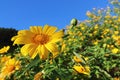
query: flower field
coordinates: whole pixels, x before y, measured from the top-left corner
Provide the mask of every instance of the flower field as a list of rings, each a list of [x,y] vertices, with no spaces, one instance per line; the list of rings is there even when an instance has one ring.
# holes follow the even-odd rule
[[[85,14],[89,17],[86,20],[82,21],[80,21],[76,19],[72,19],[70,23],[70,25],[66,26],[66,28],[61,30],[57,30],[57,27],[52,26],[48,25],[40,26],[32,26],[27,30],[19,30],[15,36],[11,37],[11,41],[13,42],[13,46],[17,45],[17,47],[13,52],[9,52],[9,50],[12,46],[7,45],[3,46],[4,47],[0,49],[0,80],[120,80],[120,3],[116,0],[110,0],[112,7],[108,7],[105,9],[95,9],[95,8],[91,11],[89,11]]]

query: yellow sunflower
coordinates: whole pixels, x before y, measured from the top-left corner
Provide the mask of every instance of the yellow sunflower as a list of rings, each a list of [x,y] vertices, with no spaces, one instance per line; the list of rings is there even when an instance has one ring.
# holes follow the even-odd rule
[[[88,66],[82,67],[84,66],[79,65],[81,66],[74,65],[73,68],[79,73],[80,73],[84,74],[89,75],[90,71],[90,67]]]
[[[0,63],[4,63],[10,59],[11,59],[11,56],[6,56],[6,55],[2,57],[1,56]]]
[[[29,55],[31,58],[35,58],[38,53],[41,59],[46,59],[49,53],[49,50],[53,55],[54,58],[58,53],[58,50],[56,42],[60,41],[62,38],[63,34],[64,34],[62,30],[57,32],[56,33],[57,28],[56,27],[48,26],[50,25],[45,25],[43,29],[41,26],[32,26],[31,25],[30,30],[22,30],[18,31],[18,35],[13,37],[11,40],[14,41],[14,44],[25,44],[21,49],[21,53],[25,56],[29,54]]]
[[[10,59],[9,60],[5,62],[5,64],[1,69],[0,76],[0,80],[4,80],[6,76],[9,76],[17,70],[21,69],[20,68],[20,61],[19,61],[14,58]]]

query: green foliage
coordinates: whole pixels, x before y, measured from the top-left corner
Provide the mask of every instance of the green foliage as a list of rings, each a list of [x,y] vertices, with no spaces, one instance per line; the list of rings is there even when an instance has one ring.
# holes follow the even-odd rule
[[[27,56],[25,57],[20,54],[16,54],[16,53],[20,53],[20,48],[22,47],[17,47],[17,48],[14,52],[14,57],[21,61],[21,66],[20,70],[16,70],[12,75],[13,76],[8,77],[8,80],[14,80],[12,79],[21,80],[33,80],[36,74],[40,72],[41,74],[38,76],[40,80],[119,80],[120,78],[120,31],[120,15],[119,11],[120,7],[120,3],[116,1],[116,3],[114,0],[110,0],[113,6],[113,8],[108,7],[104,10],[100,9],[99,10],[95,9],[92,11],[87,12],[88,19],[80,22],[75,19],[72,20],[70,24],[65,30],[65,34],[62,41],[58,43],[58,44],[60,51],[58,56],[54,58],[50,57],[51,53],[46,60],[40,60],[38,54],[35,59],[31,59]],[[2,32],[2,36],[4,37],[3,34]],[[75,65],[76,66],[78,67],[76,69]],[[6,40],[9,38],[5,39]]]

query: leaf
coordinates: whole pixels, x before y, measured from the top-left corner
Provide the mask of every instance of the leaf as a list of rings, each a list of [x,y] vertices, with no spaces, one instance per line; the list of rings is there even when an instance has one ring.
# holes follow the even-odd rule
[[[24,75],[30,68],[36,65],[40,62],[40,59],[36,58],[28,65],[27,66],[23,72],[20,76]]]

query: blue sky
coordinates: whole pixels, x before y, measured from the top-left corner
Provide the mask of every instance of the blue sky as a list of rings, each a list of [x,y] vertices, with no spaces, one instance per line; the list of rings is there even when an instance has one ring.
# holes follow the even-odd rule
[[[86,13],[88,10],[92,10],[94,8],[106,8],[109,4],[108,5],[108,0],[0,0],[0,27],[10,28],[14,28],[18,30],[27,29],[29,29],[30,26],[35,26],[33,25],[40,26],[44,26],[46,24],[53,26],[57,26],[60,30],[61,29],[65,28],[66,25],[69,25],[70,21],[72,18],[76,18],[81,21],[81,20],[85,20],[87,17],[86,18]]]

